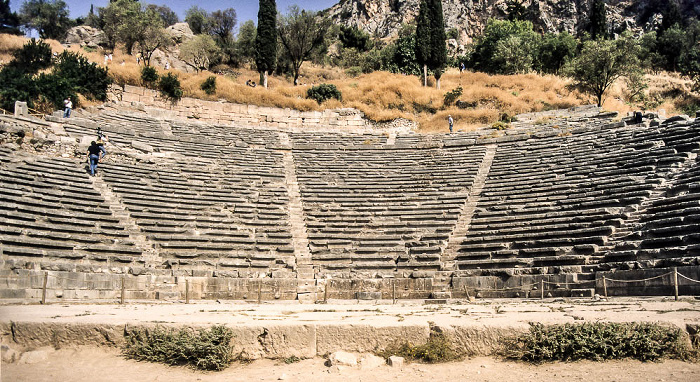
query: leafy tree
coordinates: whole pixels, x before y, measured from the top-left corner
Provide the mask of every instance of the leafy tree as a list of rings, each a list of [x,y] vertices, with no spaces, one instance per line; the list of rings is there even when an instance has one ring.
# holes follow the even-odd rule
[[[148,23],[151,19],[147,18],[146,12],[143,11],[140,3],[130,0],[115,0],[106,7],[100,9],[100,15],[103,25],[103,30],[109,42],[109,46],[113,49],[117,42],[122,42],[125,46],[127,54],[131,54],[134,46],[138,42],[146,28]]]
[[[278,28],[280,40],[283,46],[288,58],[291,62],[294,85],[298,85],[298,79],[301,67],[304,61],[309,59],[313,51],[321,47],[324,43],[326,30],[330,27],[330,21],[327,19],[318,19],[318,14],[315,12],[308,12],[304,10],[300,10],[297,6],[291,6],[289,10],[288,14],[280,19]]]
[[[474,45],[474,50],[468,62],[469,66],[477,70],[489,73],[506,73],[514,69],[504,67],[515,49],[521,54],[526,56],[523,61],[531,65],[534,61],[533,57],[536,53],[539,45],[538,36],[533,30],[532,22],[527,21],[511,21],[490,19],[488,22],[483,34],[479,37]],[[519,42],[523,46],[518,48],[513,46],[515,42]],[[527,68],[520,68],[524,72]]]
[[[419,6],[419,12],[416,21],[415,48],[415,55],[419,65],[422,66],[423,72],[423,86],[427,86],[428,68],[428,63],[430,60],[431,48],[430,8],[428,0],[421,0]]]
[[[255,51],[254,47],[256,36],[256,26],[252,20],[248,20],[240,26],[239,31],[237,38],[237,42],[236,46],[237,54],[241,61],[247,61],[252,60],[255,56]]]
[[[260,74],[260,83],[267,89],[267,80],[268,74],[274,70],[277,56],[277,33],[276,22],[277,13],[275,0],[259,0],[258,23],[255,44],[255,58],[257,69]]]
[[[68,16],[69,12],[66,3],[62,0],[26,0],[20,9],[20,17],[23,25],[28,28],[37,30],[41,38],[56,39],[60,39],[64,37],[67,31],[73,24]]]
[[[361,30],[354,26],[350,27],[341,24],[338,35],[338,38],[344,48],[355,48],[361,52],[365,52],[371,49],[372,45],[370,35],[366,32]]]
[[[421,67],[418,65],[415,52],[416,43],[415,42],[415,34],[412,30],[405,33],[400,33],[399,39],[393,44],[382,50],[381,54],[382,58],[382,68],[391,72],[412,75],[421,75]]]
[[[0,0],[0,33],[3,33],[21,35],[22,33],[20,29],[19,30],[20,22],[19,16],[16,13],[12,12],[9,4],[9,0]]]
[[[222,11],[220,10],[214,11],[209,18],[209,30],[212,35],[217,37],[218,40],[224,43],[232,40],[232,31],[237,22],[236,12],[233,8],[229,8]]]
[[[634,76],[642,70],[638,58],[639,44],[630,36],[626,34],[621,38],[615,41],[609,40],[590,40],[585,42],[579,55],[570,62],[565,69],[565,73],[574,79],[576,85],[582,90],[595,96],[598,106],[602,106],[604,94],[608,89],[618,78]]]
[[[676,23],[657,37],[657,51],[663,58],[663,68],[670,71],[677,71],[680,57],[687,48],[687,37],[685,31]]]
[[[155,68],[148,66],[144,66],[141,71],[141,78],[142,80],[147,86],[148,87],[157,81],[159,77]]]
[[[179,22],[179,17],[172,9],[165,5],[160,6],[152,4],[146,5],[146,10],[149,11],[151,10],[156,12],[159,16],[162,21],[163,25],[166,27],[173,25]]]
[[[682,18],[679,4],[674,0],[668,0],[667,6],[662,13],[662,22],[659,28],[659,36],[663,35],[665,31],[675,26],[682,26],[683,22],[683,18]]]
[[[102,27],[99,16],[94,12],[94,7],[95,6],[91,5],[90,10],[86,18],[85,17],[84,25],[86,25],[94,28],[101,29]]]
[[[531,70],[533,66],[533,57],[531,53],[533,50],[528,41],[519,36],[509,36],[508,38],[498,41],[494,55],[494,62],[498,67],[500,73],[507,74],[525,73]]]
[[[158,12],[152,9],[147,9],[143,25],[143,31],[138,37],[138,41],[136,46],[146,66],[150,66],[151,57],[156,50],[166,48],[173,44],[172,38],[170,37],[162,27],[162,19]]]
[[[693,48],[683,53],[683,54],[680,58],[679,64],[681,73],[689,78],[694,81],[694,89],[696,92],[700,92],[700,46],[696,44]]]
[[[181,45],[179,57],[188,65],[195,69],[197,71],[207,70],[220,52],[220,49],[212,37],[205,34],[201,34],[189,40]]]
[[[442,5],[441,0],[422,0],[420,4],[416,30],[416,42],[415,53],[419,64],[423,66],[424,86],[427,86],[427,70],[430,69],[434,73],[436,80],[436,87],[440,89],[440,78],[447,61],[447,55],[445,43],[446,37],[443,18]]]
[[[578,43],[574,36],[565,31],[560,33],[548,33],[543,36],[537,48],[537,53],[534,61],[536,69],[544,73],[557,74],[567,61],[575,56]]]
[[[527,20],[528,16],[528,9],[523,4],[523,0],[506,0],[506,9],[507,19],[510,21],[514,21],[518,20],[523,21]]]
[[[606,7],[603,0],[594,0],[591,6],[589,17],[589,30],[592,39],[603,39],[607,37]]]
[[[207,33],[209,29],[209,15],[207,11],[197,6],[193,6],[187,10],[185,20],[194,34],[198,34]]]

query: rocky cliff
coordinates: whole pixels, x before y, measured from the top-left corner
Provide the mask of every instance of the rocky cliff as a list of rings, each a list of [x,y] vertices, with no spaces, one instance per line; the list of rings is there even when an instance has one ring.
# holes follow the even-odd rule
[[[420,0],[342,0],[327,11],[330,17],[337,23],[357,27],[381,38],[396,37],[401,24],[412,22],[418,13]],[[520,0],[528,19],[532,21],[538,31],[545,32],[567,31],[573,34],[586,27],[591,0]],[[447,29],[455,28],[458,32],[460,43],[466,43],[482,32],[489,18],[504,19],[508,16],[508,3],[514,2],[507,0],[442,0],[445,24]],[[616,31],[627,29],[637,32],[650,29],[660,22],[661,11],[665,6],[665,0],[607,0],[607,21],[611,30]],[[697,0],[680,0],[681,8],[686,16],[690,13],[697,15],[700,11]]]

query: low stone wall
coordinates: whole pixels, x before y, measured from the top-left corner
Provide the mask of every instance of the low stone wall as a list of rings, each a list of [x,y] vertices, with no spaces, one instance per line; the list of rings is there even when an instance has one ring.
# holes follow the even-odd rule
[[[365,118],[362,112],[350,108],[303,112],[287,108],[264,107],[253,105],[231,103],[223,101],[208,101],[191,98],[182,98],[178,103],[173,103],[163,98],[155,90],[126,85],[120,95],[121,101],[147,112],[151,115],[167,119],[193,119],[209,123],[240,126],[253,125],[259,127],[267,127],[285,130],[302,128],[306,131],[313,130],[325,131],[332,130],[346,130],[354,132],[360,132],[364,129],[376,131],[373,124]]]

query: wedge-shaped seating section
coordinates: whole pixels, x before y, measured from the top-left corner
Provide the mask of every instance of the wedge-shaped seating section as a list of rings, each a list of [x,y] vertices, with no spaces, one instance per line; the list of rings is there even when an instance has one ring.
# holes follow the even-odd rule
[[[585,131],[564,136],[499,145],[468,233],[461,242],[456,268],[470,274],[488,273],[497,270],[523,273],[564,270],[582,272],[590,265],[606,261],[598,249],[609,244],[608,239],[629,217],[629,212],[637,209],[669,175],[671,169],[685,161],[700,140],[696,127],[682,127],[599,130]],[[677,242],[656,242],[650,241],[641,245],[678,246]],[[668,235],[664,240],[674,240],[674,235]],[[692,241],[692,235],[682,239]]]
[[[622,238],[615,244],[615,249],[606,256],[606,260],[610,262],[640,262],[646,266],[665,267],[688,265],[698,265],[698,259],[700,255],[700,165],[695,158],[687,168],[679,172],[675,177],[670,180],[668,188],[662,196],[652,201],[646,209],[642,210],[637,227],[628,235]]]
[[[135,165],[105,163],[103,167],[104,179],[125,206],[130,216],[150,242],[154,243],[157,252],[172,268],[218,270],[244,277],[286,270],[291,273],[294,251],[292,246],[288,212],[288,196],[285,188],[281,154],[271,151],[240,148],[228,148],[225,154],[214,160],[206,159],[175,161],[163,160]],[[219,147],[212,147],[215,152]]]
[[[136,247],[128,232],[114,215],[100,193],[95,190],[88,176],[84,163],[69,159],[30,156],[14,157],[10,151],[0,150],[0,157],[10,159],[0,165],[0,241],[4,261],[16,268],[36,268],[73,271],[97,271],[101,269],[133,265],[141,260],[142,251]]]
[[[440,268],[441,248],[454,228],[485,152],[483,145],[457,149],[393,150],[352,149],[344,150],[295,150],[294,155],[313,261],[326,273],[343,275],[358,274],[374,275],[399,271],[436,270]]]

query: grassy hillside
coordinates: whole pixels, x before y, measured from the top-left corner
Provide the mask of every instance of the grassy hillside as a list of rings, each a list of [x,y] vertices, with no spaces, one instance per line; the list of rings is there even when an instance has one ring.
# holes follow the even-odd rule
[[[299,86],[293,86],[291,80],[271,75],[267,91],[261,87],[252,88],[245,85],[246,80],[258,81],[258,73],[248,68],[233,69],[231,74],[217,75],[217,92],[209,97],[199,87],[207,77],[215,74],[208,72],[196,74],[169,70],[179,75],[185,96],[211,100],[224,99],[231,102],[290,108],[306,111],[329,108],[352,107],[361,110],[369,118],[376,121],[388,121],[399,117],[417,121],[422,132],[446,131],[448,113],[454,117],[456,130],[469,130],[498,121],[504,114],[513,115],[520,113],[562,108],[594,103],[592,97],[572,89],[568,80],[556,76],[531,74],[519,75],[492,75],[470,72],[459,73],[458,69],[449,69],[442,77],[440,91],[433,86],[425,88],[417,77],[381,72],[376,72],[352,78],[336,67],[319,67],[304,63]],[[668,115],[691,112],[700,102],[700,97],[690,92],[690,82],[677,76],[666,74],[650,75],[645,101],[631,102],[625,98],[627,91],[621,82],[608,92],[603,109],[624,113],[645,108],[649,110],[665,109]],[[133,57],[117,51],[109,69],[117,84],[141,85],[140,68]],[[322,83],[335,84],[342,93],[343,101],[330,100],[320,105],[305,97],[308,87]],[[0,35],[0,61],[9,62],[11,51],[21,46],[26,39],[16,36]],[[445,93],[460,86],[464,89],[460,98],[463,108],[443,106]],[[103,64],[103,53],[80,51],[92,61]],[[63,49],[57,41],[48,41],[55,51]],[[165,73],[164,68],[158,68],[160,75]],[[72,47],[76,52],[81,48]]]

